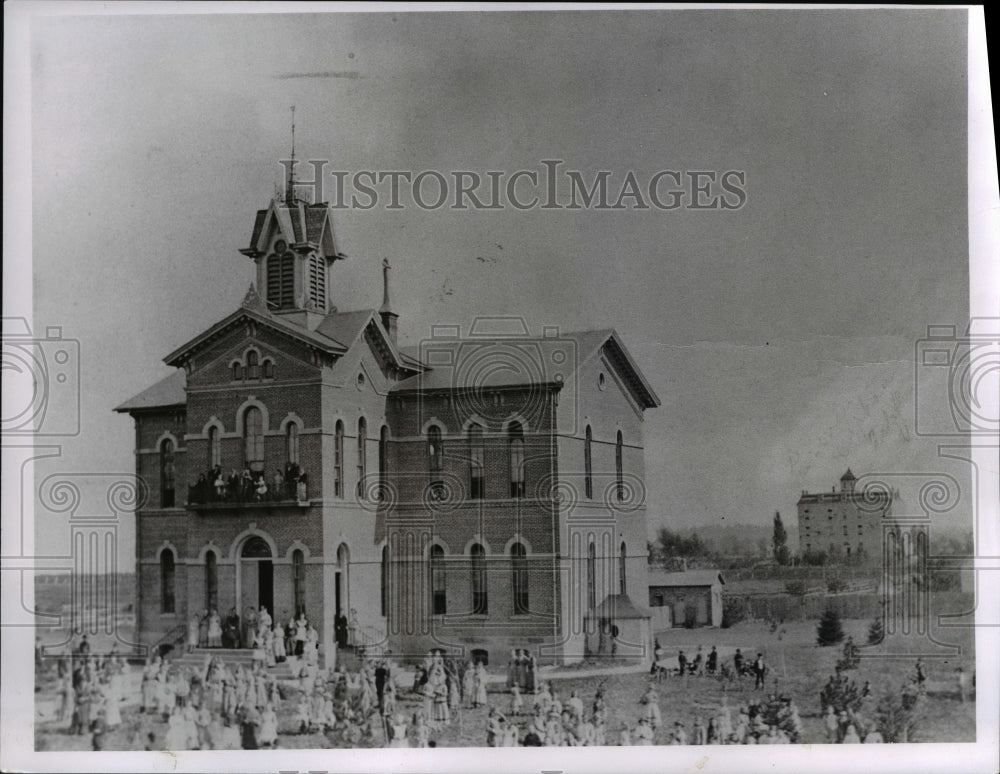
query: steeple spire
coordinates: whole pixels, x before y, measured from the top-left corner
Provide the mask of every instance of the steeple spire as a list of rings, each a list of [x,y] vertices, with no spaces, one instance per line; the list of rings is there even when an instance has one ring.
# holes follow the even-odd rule
[[[294,203],[295,199],[294,187],[295,183],[295,167],[296,163],[295,156],[295,105],[290,107],[291,113],[291,153],[288,177],[285,195],[285,202],[289,207]]]
[[[391,340],[395,345],[397,338],[397,324],[398,316],[392,309],[389,280],[390,265],[388,259],[384,258],[382,263],[383,271],[383,302],[379,312],[383,325],[389,335]]]

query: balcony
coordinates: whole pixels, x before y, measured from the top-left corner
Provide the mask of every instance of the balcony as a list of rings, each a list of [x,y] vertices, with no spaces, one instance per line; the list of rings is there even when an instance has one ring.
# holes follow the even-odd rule
[[[281,481],[269,486],[261,475],[244,477],[230,478],[219,486],[210,485],[205,477],[201,477],[197,483],[188,487],[188,495],[185,507],[189,510],[201,513],[242,511],[247,509],[262,510],[295,510],[308,508],[312,503],[309,497],[307,482],[304,475],[298,480]]]

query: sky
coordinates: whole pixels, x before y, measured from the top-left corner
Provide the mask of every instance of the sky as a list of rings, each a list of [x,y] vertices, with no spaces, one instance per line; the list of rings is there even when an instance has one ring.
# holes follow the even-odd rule
[[[970,524],[968,467],[938,454],[938,441],[915,432],[916,348],[931,324],[965,328],[969,320],[966,15],[962,9],[924,10],[703,10],[231,15],[35,18],[31,28],[32,258],[35,333],[56,325],[79,344],[80,434],[60,441],[59,455],[36,463],[36,484],[55,474],[77,479],[85,493],[80,512],[105,512],[108,477],[133,471],[133,421],[111,409],[169,373],[163,357],[238,307],[253,278],[253,264],[236,251],[248,245],[255,211],[268,205],[290,149],[290,106],[295,105],[297,158],[323,160],[338,170],[542,171],[541,160],[558,159],[588,180],[608,170],[614,193],[630,171],[642,182],[663,170],[742,171],[746,203],[735,210],[420,209],[350,208],[335,211],[337,246],[350,258],[335,265],[334,302],[343,311],[380,305],[382,258],[391,260],[401,344],[418,344],[433,324],[468,324],[479,315],[522,315],[533,332],[615,327],[663,403],[645,419],[648,527],[769,522],[777,510],[792,527],[800,491],[828,491],[845,471],[886,475],[903,490],[902,511],[920,512],[914,492],[936,472],[953,476],[962,491],[942,521]],[[36,544],[57,554],[69,549],[67,518],[42,495],[36,509]],[[119,532],[121,568],[131,569],[135,524],[122,514]],[[951,422],[946,400],[929,406],[931,423]]]

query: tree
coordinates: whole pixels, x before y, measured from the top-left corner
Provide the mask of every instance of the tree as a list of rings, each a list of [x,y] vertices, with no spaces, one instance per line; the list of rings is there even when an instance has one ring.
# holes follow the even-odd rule
[[[817,643],[821,646],[827,646],[837,644],[843,641],[844,635],[839,614],[834,608],[828,608],[823,614],[819,622],[817,630]]]
[[[789,561],[790,555],[787,543],[787,533],[785,529],[779,512],[775,512],[773,529],[772,544],[774,559],[781,565],[787,565]]]
[[[900,690],[888,690],[878,702],[875,712],[875,724],[885,742],[910,742],[915,741],[917,718],[921,703],[920,695],[913,683],[909,683]]]

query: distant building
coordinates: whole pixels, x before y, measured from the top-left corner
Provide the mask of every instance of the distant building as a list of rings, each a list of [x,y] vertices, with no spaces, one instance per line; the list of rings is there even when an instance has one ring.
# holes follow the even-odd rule
[[[692,619],[695,626],[722,626],[722,587],[726,584],[722,575],[718,570],[705,569],[676,572],[667,572],[651,569],[648,580],[649,588],[649,604],[652,609],[654,626],[656,630],[674,627],[685,626],[688,619]]]
[[[831,493],[810,493],[803,491],[798,503],[799,555],[824,553],[832,560],[862,557],[873,560],[882,556],[884,527],[891,519],[893,498],[889,492],[871,490],[863,492],[855,492],[856,478],[849,468],[840,479],[840,490],[833,489]]]

